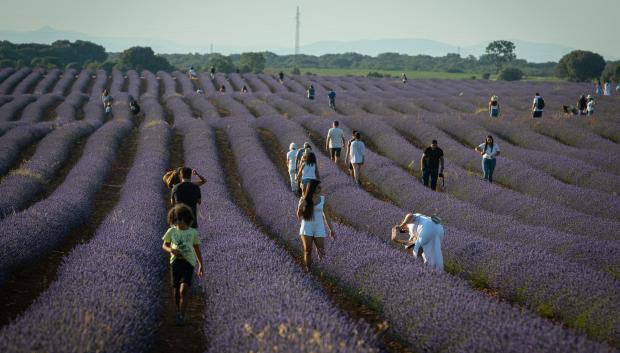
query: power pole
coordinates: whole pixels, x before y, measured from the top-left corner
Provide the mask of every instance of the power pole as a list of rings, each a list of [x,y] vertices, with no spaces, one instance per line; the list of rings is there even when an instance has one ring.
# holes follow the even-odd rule
[[[296,28],[295,47],[295,54],[296,56],[299,55],[300,37],[300,13],[299,6],[297,6],[296,17]]]
[[[211,43],[210,46],[210,54],[213,54],[213,43]]]

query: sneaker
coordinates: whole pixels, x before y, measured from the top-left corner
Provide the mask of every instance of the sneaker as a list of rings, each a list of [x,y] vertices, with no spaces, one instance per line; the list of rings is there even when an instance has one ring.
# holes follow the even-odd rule
[[[177,314],[176,315],[176,325],[179,326],[183,326],[184,324],[184,315],[183,315],[179,313]]]

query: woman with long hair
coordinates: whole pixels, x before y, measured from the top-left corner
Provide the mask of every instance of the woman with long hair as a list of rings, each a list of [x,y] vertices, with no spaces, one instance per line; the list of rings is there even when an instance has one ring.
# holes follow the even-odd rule
[[[301,181],[301,191],[304,195],[308,184],[312,180],[319,180],[320,178],[317,162],[316,156],[312,151],[307,151],[303,156],[299,169],[297,173],[296,180]]]
[[[305,192],[298,205],[297,216],[301,220],[300,235],[304,250],[304,261],[307,272],[309,271],[312,261],[312,248],[314,243],[317,250],[317,256],[320,260],[325,254],[324,242],[326,235],[325,223],[331,238],[335,239],[336,235],[334,229],[330,220],[324,211],[325,197],[321,195],[321,190],[320,181],[312,179],[308,183]]]
[[[474,149],[481,154],[482,158],[483,179],[489,182],[492,182],[493,173],[496,165],[496,161],[495,157],[499,155],[500,153],[499,145],[493,142],[493,137],[490,135],[486,137],[485,143],[481,144]]]

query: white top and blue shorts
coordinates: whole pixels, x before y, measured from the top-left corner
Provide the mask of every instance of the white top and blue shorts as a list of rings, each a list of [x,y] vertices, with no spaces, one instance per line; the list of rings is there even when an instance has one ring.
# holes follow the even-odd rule
[[[320,196],[320,202],[314,206],[313,214],[314,218],[311,220],[306,220],[302,218],[300,230],[300,235],[310,236],[315,237],[326,237],[326,232],[323,215],[324,202],[325,196]],[[300,204],[306,200],[302,199],[304,198],[300,199]]]
[[[311,180],[317,180],[316,173],[316,164],[305,164],[302,171],[302,175],[301,180],[302,178],[302,184],[305,185]]]

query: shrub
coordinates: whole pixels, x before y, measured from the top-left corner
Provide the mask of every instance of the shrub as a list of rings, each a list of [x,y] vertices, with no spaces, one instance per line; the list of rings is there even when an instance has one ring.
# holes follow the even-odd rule
[[[559,77],[567,78],[572,81],[583,82],[599,78],[606,65],[604,58],[600,55],[589,51],[575,50],[570,53],[565,55],[556,66],[556,72]]]
[[[291,72],[292,75],[300,75],[301,73],[299,68],[298,67],[294,67]]]
[[[520,69],[516,68],[506,68],[501,71],[498,77],[499,80],[510,81],[518,81],[522,79],[523,77],[523,73]]]
[[[486,80],[490,79],[490,73],[483,73],[482,75],[482,79]]]
[[[384,75],[378,72],[372,71],[370,72],[368,72],[367,77],[373,77],[380,78],[384,77]]]

